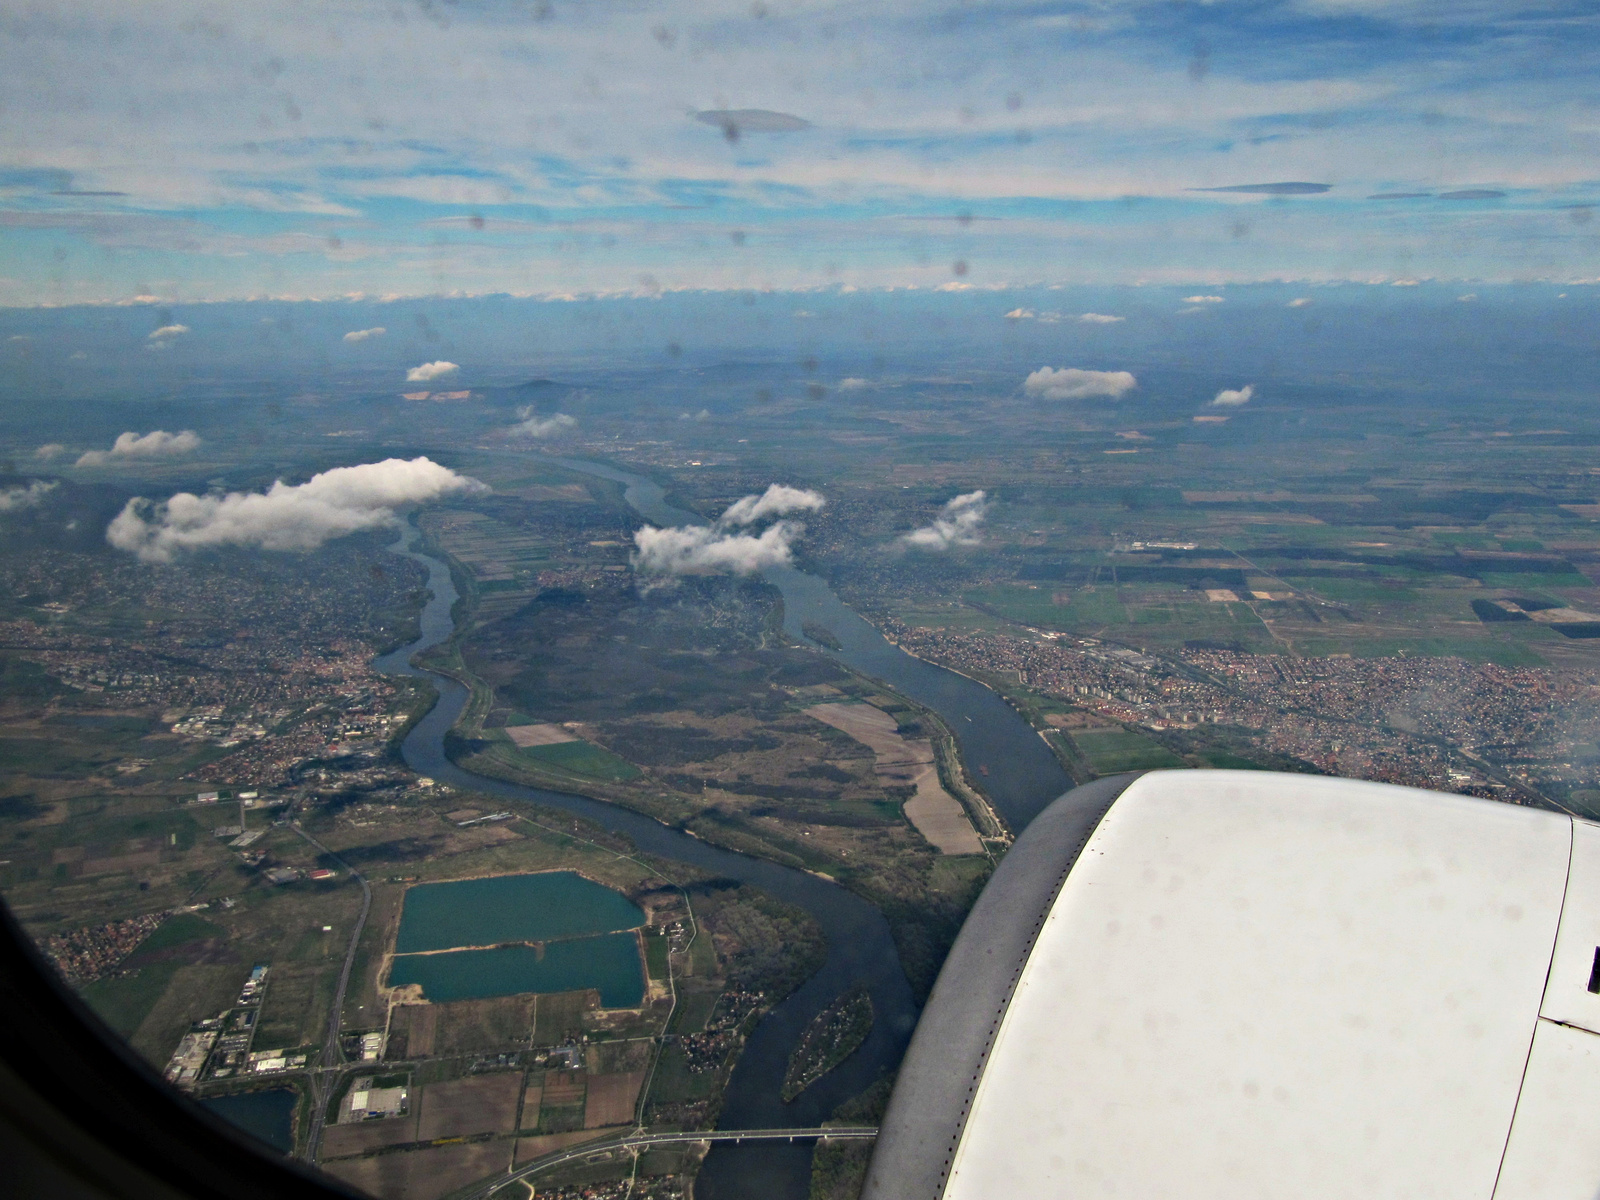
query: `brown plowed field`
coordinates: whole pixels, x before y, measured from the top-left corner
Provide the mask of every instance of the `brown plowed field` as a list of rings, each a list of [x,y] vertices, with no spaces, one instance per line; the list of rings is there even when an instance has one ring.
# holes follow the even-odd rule
[[[329,1163],[323,1168],[336,1177],[371,1195],[388,1200],[435,1200],[472,1182],[490,1177],[508,1169],[511,1146],[508,1139],[452,1145]]]
[[[455,1081],[428,1085],[421,1090],[418,1139],[423,1141],[486,1132],[513,1132],[522,1085],[522,1077],[518,1072],[477,1076]]]
[[[398,1005],[393,1011],[390,1026],[387,1057],[392,1060],[430,1056],[433,1054],[439,1018],[439,1006],[429,1004],[419,1005]]]
[[[544,1107],[562,1107],[579,1104],[585,1100],[586,1078],[583,1073],[555,1071],[547,1074],[544,1081],[542,1103]]]
[[[585,1129],[591,1129],[603,1126],[627,1124],[633,1122],[635,1103],[645,1075],[643,1071],[590,1076],[585,1103]]]
[[[516,1163],[521,1165],[567,1147],[600,1137],[615,1130],[609,1129],[595,1129],[517,1138],[516,1151]]]
[[[326,1159],[361,1153],[382,1147],[418,1140],[416,1132],[417,1120],[414,1103],[413,1110],[404,1116],[347,1124],[325,1126],[319,1157]]]
[[[521,1128],[532,1129],[537,1128],[542,1100],[542,1084],[529,1084],[524,1092],[522,1108]]]

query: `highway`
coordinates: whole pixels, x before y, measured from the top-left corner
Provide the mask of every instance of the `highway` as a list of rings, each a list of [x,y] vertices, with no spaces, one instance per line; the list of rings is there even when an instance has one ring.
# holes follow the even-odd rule
[[[352,930],[337,987],[331,1006],[319,1070],[310,1072],[312,1098],[310,1127],[304,1153],[306,1161],[315,1162],[327,1113],[327,1106],[344,1062],[340,1041],[343,1005],[361,934],[369,914],[372,896],[369,882],[348,863],[304,830],[297,821],[291,821],[291,828],[315,848],[344,867],[359,884],[362,892],[361,908]]]
[[[788,1141],[819,1139],[868,1139],[877,1137],[877,1127],[840,1126],[836,1127],[732,1130],[649,1133],[634,1132],[621,1136],[595,1140],[548,1155],[494,1180],[467,1196],[465,1200],[484,1200],[510,1184],[536,1173],[595,1154],[622,1149],[703,1142]]]

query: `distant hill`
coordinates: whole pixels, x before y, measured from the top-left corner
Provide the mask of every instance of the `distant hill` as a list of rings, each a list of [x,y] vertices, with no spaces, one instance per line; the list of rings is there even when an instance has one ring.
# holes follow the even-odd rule
[[[509,387],[487,388],[474,389],[488,404],[510,408],[530,406],[536,411],[554,410],[560,400],[572,391],[571,385],[563,384],[553,380],[540,378]]]

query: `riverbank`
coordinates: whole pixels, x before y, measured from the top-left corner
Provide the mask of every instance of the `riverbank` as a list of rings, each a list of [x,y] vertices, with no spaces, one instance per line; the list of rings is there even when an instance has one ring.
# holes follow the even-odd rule
[[[889,931],[912,917],[925,922],[926,914],[885,904],[890,916],[819,874],[802,851],[798,869],[730,852],[707,841],[707,835],[732,842],[738,830],[719,823],[676,830],[619,805],[472,774],[449,760],[444,739],[474,699],[469,684],[437,675],[441,701],[408,739],[403,752],[414,769],[453,786],[565,808],[633,839],[642,851],[726,874],[807,909],[828,937],[827,959],[816,974],[757,1024],[728,1082],[719,1126],[753,1128],[820,1121],[895,1066],[915,1021],[915,998],[898,961],[909,950],[935,969],[942,954],[936,942],[913,948]],[[1016,831],[1072,782],[1055,755],[1010,705],[979,683],[919,660],[887,642],[876,629],[838,600],[821,580],[790,568],[773,568],[764,577],[781,594],[784,635],[834,663],[852,678],[874,681],[875,690],[907,698],[906,709],[926,711],[949,740],[940,762],[953,794],[970,803],[962,774],[971,766],[984,780],[969,791],[986,797],[995,823]],[[782,1082],[793,1048],[816,1015],[857,982],[865,985],[878,1018],[860,1049],[786,1105],[781,1098]],[[809,1148],[751,1154],[746,1150],[720,1147],[709,1156],[699,1185],[712,1198],[761,1196],[766,1200],[798,1200],[807,1194]],[[567,461],[560,465],[618,483],[636,513],[657,525],[701,523],[702,518],[667,505],[660,485],[608,465]],[[429,577],[435,585],[434,615],[412,652],[443,644],[456,632],[449,611],[459,597],[446,565],[434,558]],[[807,621],[828,629],[840,644],[836,651],[805,638]],[[949,934],[959,925],[960,913],[951,912]],[[397,662],[394,668],[416,675],[419,669]],[[980,878],[961,884],[975,893]],[[763,855],[767,846],[745,843]]]
[[[378,661],[379,670],[433,678],[440,701],[412,730],[401,750],[412,769],[450,787],[567,811],[631,840],[638,852],[658,859],[682,862],[710,876],[745,883],[807,912],[826,937],[826,956],[820,968],[755,1026],[728,1080],[718,1126],[738,1128],[777,1127],[795,1122],[819,1124],[848,1098],[858,1094],[897,1065],[915,1021],[916,1008],[884,916],[869,904],[834,883],[811,874],[729,852],[626,809],[575,794],[537,789],[468,773],[447,759],[443,740],[468,704],[469,690],[457,680],[411,665],[411,657],[448,640],[455,631],[451,611],[459,598],[446,563],[405,548],[429,568],[431,596],[423,616],[419,641]],[[793,1105],[784,1105],[780,1092],[790,1052],[809,1021],[847,987],[859,982],[867,987],[880,1018],[857,1053],[806,1091]],[[754,1161],[738,1150],[719,1148],[709,1156],[701,1176],[705,1189],[723,1197],[763,1196],[768,1200],[803,1200],[809,1193],[809,1147],[784,1148]]]

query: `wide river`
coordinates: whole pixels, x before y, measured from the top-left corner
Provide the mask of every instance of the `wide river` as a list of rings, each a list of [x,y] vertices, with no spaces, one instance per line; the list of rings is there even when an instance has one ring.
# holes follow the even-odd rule
[[[465,707],[468,691],[454,680],[411,666],[411,657],[450,638],[458,594],[445,564],[404,544],[395,549],[427,567],[431,596],[421,615],[421,637],[375,662],[378,671],[428,677],[439,691],[439,702],[408,734],[401,751],[413,770],[453,786],[562,809],[629,837],[641,851],[755,886],[810,913],[828,938],[824,966],[758,1023],[731,1076],[719,1124],[723,1128],[816,1127],[841,1103],[899,1064],[918,1013],[885,919],[871,904],[825,878],[719,848],[620,806],[472,774],[447,760],[442,741]],[[775,568],[764,575],[784,596],[786,634],[803,641],[802,625],[811,621],[829,628],[842,643],[836,657],[939,713],[955,734],[965,763],[990,768],[983,782],[999,813],[1015,832],[1072,784],[1051,752],[1025,721],[993,692],[972,680],[920,660],[889,643],[816,577],[791,568]],[[811,1146],[768,1144],[712,1149],[695,1188],[702,1200],[807,1200]],[[867,985],[877,1017],[868,1040],[847,1061],[786,1104],[779,1093],[791,1050],[811,1019],[842,991],[858,982]],[[704,518],[666,504],[663,489],[649,480],[607,465],[560,459],[562,466],[624,484],[627,501],[645,520],[658,525],[704,524]]]

